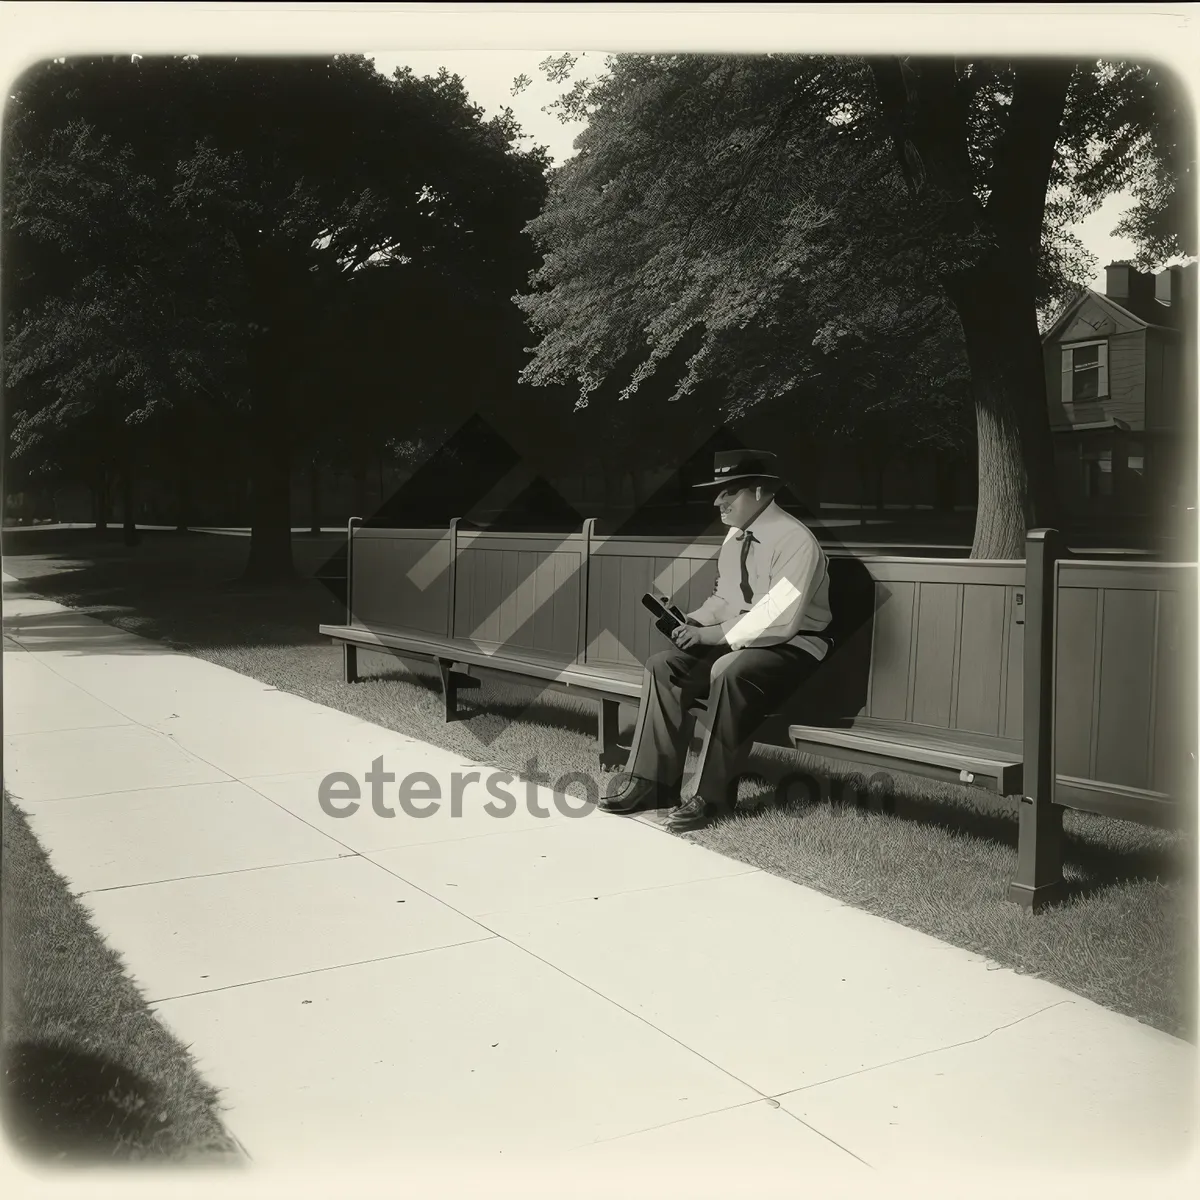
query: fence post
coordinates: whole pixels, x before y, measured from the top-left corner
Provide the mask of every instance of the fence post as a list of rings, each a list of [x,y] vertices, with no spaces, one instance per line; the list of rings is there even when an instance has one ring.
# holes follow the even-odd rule
[[[448,638],[454,639],[455,635],[456,594],[457,572],[458,542],[458,529],[462,518],[454,517],[449,522],[448,600],[448,608],[446,629]]]
[[[1019,805],[1018,862],[1016,876],[1009,888],[1008,898],[1035,912],[1061,899],[1065,891],[1062,870],[1062,808],[1054,803],[1055,785],[1054,721],[1057,617],[1057,562],[1066,552],[1060,532],[1054,529],[1034,529],[1027,533],[1025,568],[1025,620],[1023,674],[1023,791]]]
[[[355,529],[361,525],[362,519],[358,517],[350,517],[347,527],[346,578],[346,623],[348,627],[354,625],[353,594],[353,550]],[[358,646],[345,641],[342,646],[344,678],[347,683],[357,682],[359,678],[357,657]]]
[[[581,666],[585,663],[588,640],[588,624],[589,614],[588,609],[590,586],[591,543],[595,534],[596,518],[586,518],[583,524],[582,533],[582,546],[579,576],[581,583],[576,663]]]

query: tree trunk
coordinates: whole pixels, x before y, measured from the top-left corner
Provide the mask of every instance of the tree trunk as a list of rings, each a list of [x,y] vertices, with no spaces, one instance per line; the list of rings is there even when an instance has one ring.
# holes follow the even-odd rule
[[[176,509],[176,532],[186,532],[192,520],[192,473],[191,448],[189,440],[189,431],[185,423],[185,418],[180,416],[176,428],[175,459],[176,481],[175,495]]]
[[[954,509],[956,496],[955,492],[956,464],[953,458],[941,452],[935,452],[934,463],[934,510],[940,513],[951,514]]]
[[[251,501],[250,505],[251,549],[243,579],[267,583],[283,581],[294,577],[290,522],[290,452],[281,422],[270,419],[269,412],[256,411],[251,423]],[[267,408],[257,404],[256,409]]]
[[[102,531],[106,530],[111,517],[111,499],[109,473],[106,464],[101,463],[96,473],[92,488],[94,524],[96,529]]]
[[[365,519],[368,515],[367,479],[368,475],[366,451],[361,447],[356,447],[352,464],[353,496],[354,510],[353,515]]]
[[[1021,559],[1027,528],[1057,524],[1059,518],[1042,346],[1036,323],[1033,264],[1014,262],[1013,254],[991,256],[948,289],[959,313],[971,371],[978,435],[978,506],[971,558]]]
[[[321,532],[321,520],[320,465],[318,456],[313,454],[310,465],[310,533],[315,536]]]
[[[191,480],[188,472],[184,469],[178,476],[176,498],[177,507],[176,516],[176,532],[187,532],[190,526],[192,514]]]
[[[603,477],[604,497],[603,504],[605,519],[609,521],[618,521],[622,514],[621,492],[624,475],[624,471],[605,464],[603,468]]]
[[[641,511],[648,498],[648,490],[645,470],[633,469],[630,473],[632,483],[633,499],[635,511]]]
[[[187,532],[193,519],[192,483],[190,465],[185,451],[180,453],[176,469],[175,506],[176,532]]]
[[[859,528],[867,526],[868,516],[867,497],[871,463],[870,455],[866,447],[859,446],[857,452],[859,475],[858,502],[860,517]]]
[[[970,155],[970,89],[963,86],[958,61],[948,57],[871,59],[878,101],[890,130],[897,162],[913,200],[928,198],[943,210],[939,236],[965,237],[976,247],[987,247],[975,265],[944,276],[941,280],[961,319],[971,371],[978,432],[979,494],[972,558],[1022,558],[1027,527],[1055,524],[1058,514],[1042,352],[1036,318],[1036,275],[1047,190],[1074,63],[1050,58],[1023,60],[1014,71],[1013,89],[999,136],[993,144],[987,201],[976,195],[976,169]]]
[[[136,489],[132,467],[127,459],[121,469],[122,491],[123,543],[127,546],[137,546],[141,540],[136,525]]]

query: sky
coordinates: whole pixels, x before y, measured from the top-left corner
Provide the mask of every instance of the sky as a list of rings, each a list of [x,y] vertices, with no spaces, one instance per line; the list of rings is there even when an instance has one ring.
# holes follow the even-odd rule
[[[547,57],[561,51],[457,50],[394,53],[381,51],[367,51],[378,69],[389,75],[400,65],[409,65],[419,75],[436,74],[441,66],[460,76],[472,101],[481,105],[488,117],[508,106],[526,134],[525,145],[546,145],[556,166],[574,154],[572,143],[583,123],[561,124],[555,115],[542,111],[568,86],[548,83],[538,66]],[[1109,262],[1135,257],[1136,248],[1131,241],[1113,236],[1112,230],[1133,200],[1126,194],[1116,194],[1108,198],[1097,211],[1074,227],[1074,232],[1097,260],[1096,273],[1088,285],[1103,292],[1105,278],[1104,269]],[[590,50],[581,56],[575,70],[576,77],[602,70],[606,54]],[[517,96],[510,93],[514,79],[521,74],[531,77],[532,84]]]

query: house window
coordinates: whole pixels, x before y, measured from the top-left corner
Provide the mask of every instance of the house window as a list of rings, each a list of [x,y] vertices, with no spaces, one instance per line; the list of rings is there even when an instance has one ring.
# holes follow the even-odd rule
[[[1092,401],[1108,396],[1108,345],[1106,341],[1097,341],[1062,347],[1062,400],[1064,404],[1078,403]]]

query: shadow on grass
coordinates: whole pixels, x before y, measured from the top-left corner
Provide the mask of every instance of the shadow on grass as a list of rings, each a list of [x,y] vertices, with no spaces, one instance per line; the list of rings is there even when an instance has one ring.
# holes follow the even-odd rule
[[[598,706],[596,702],[576,699],[550,688],[543,688],[534,683],[515,679],[505,684],[501,695],[490,689],[459,691],[457,699],[458,718],[453,724],[466,725],[486,744],[493,742],[506,727],[517,722],[549,726],[561,731],[590,736],[597,735]],[[413,663],[394,661],[387,666],[373,669],[369,674],[363,668],[362,680],[377,682],[395,681],[410,684],[441,702],[440,676]],[[630,729],[623,739],[628,746]]]
[[[33,529],[4,534],[5,570],[20,582],[5,585],[5,598],[35,598],[57,602],[104,623],[180,649],[216,649],[241,645],[313,646],[328,643],[317,631],[321,623],[342,623],[346,611],[336,582],[317,577],[345,540],[337,535],[293,539],[296,578],[273,585],[253,584],[240,579],[248,555],[249,539],[212,534],[144,531],[141,545],[129,547],[93,531]],[[62,648],[84,652],[96,647],[91,638],[71,640],[66,633]],[[12,629],[35,629],[32,616],[11,621]]]
[[[7,1132],[15,1146],[29,1157],[84,1164],[105,1161],[132,1161],[154,1152],[155,1145],[171,1132],[154,1086],[142,1076],[102,1056],[75,1048],[39,1042],[22,1042],[5,1049],[4,1115]]]
[[[1004,847],[1016,855],[1018,846],[1018,815],[1015,805],[989,792],[900,775],[892,777],[892,787],[874,785],[866,775],[804,756],[786,761],[774,747],[767,755],[756,751],[748,768],[750,811],[767,806],[802,812],[803,806],[777,792],[779,781],[798,768],[824,785],[821,794],[811,789],[806,801],[853,804],[860,798],[871,808],[887,797],[895,806],[889,818]],[[1064,902],[1085,898],[1134,881],[1195,882],[1194,842],[1185,832],[1160,829],[1088,813],[1064,810],[1063,861],[1065,884]]]

